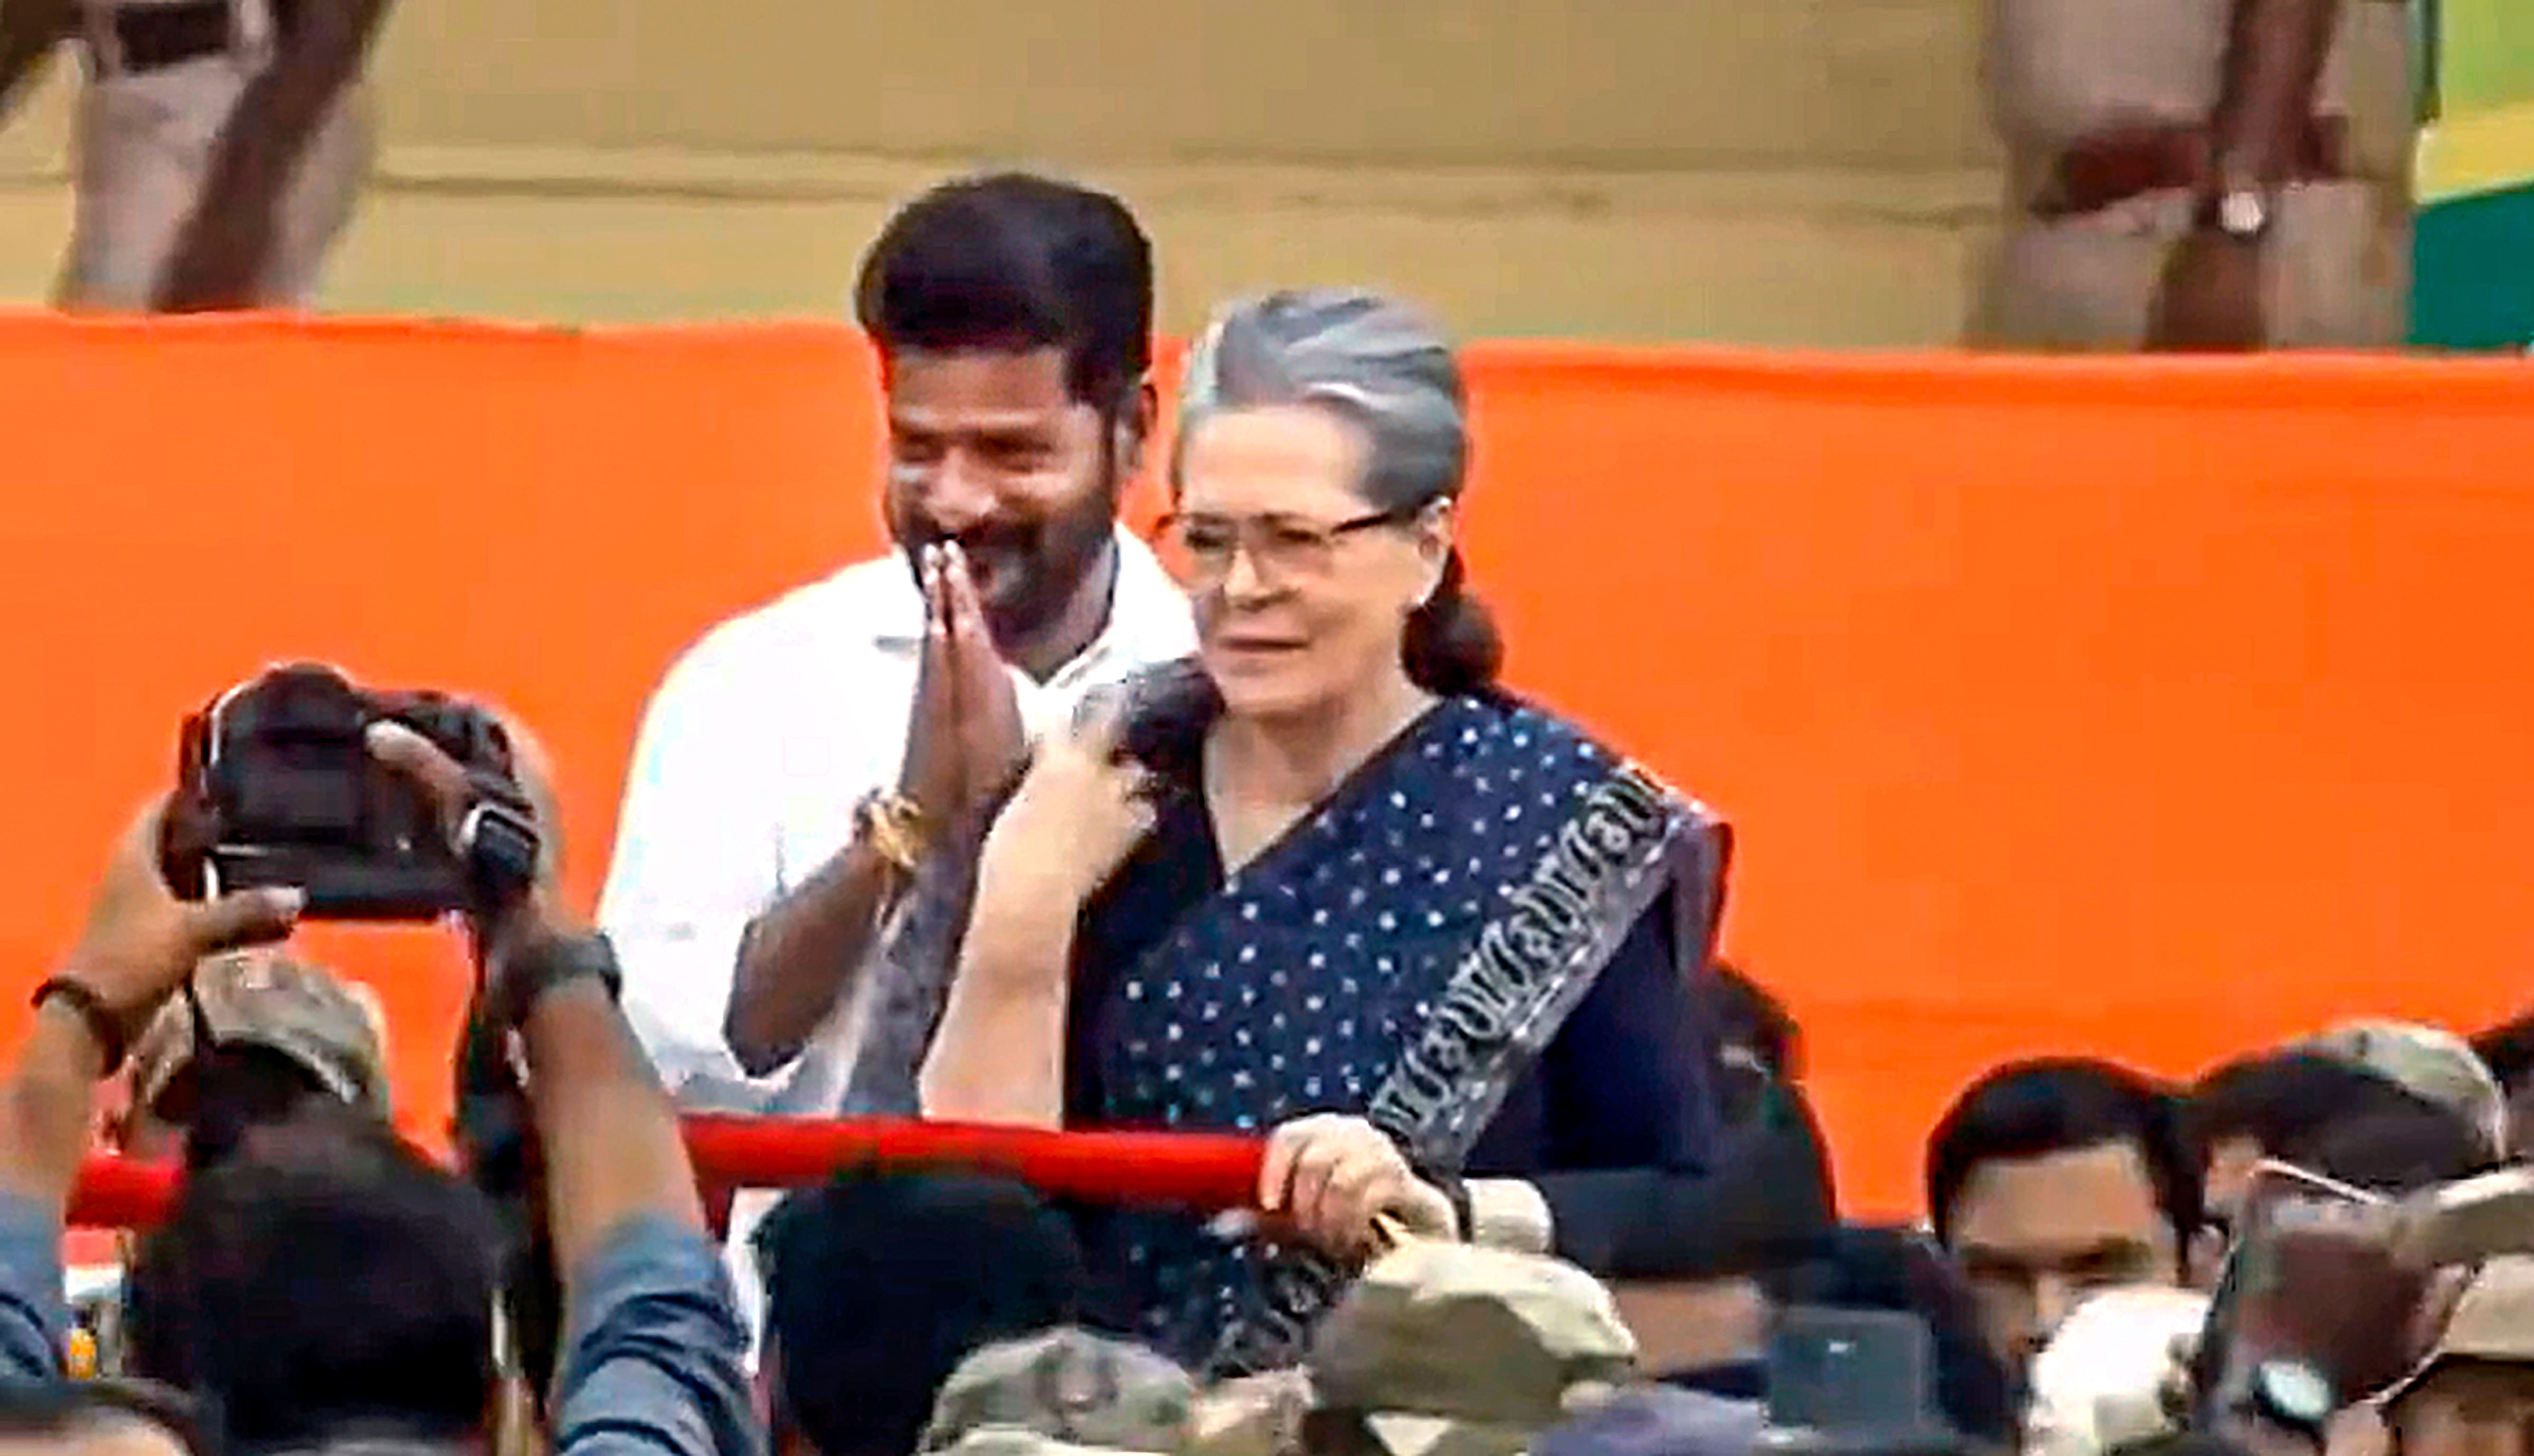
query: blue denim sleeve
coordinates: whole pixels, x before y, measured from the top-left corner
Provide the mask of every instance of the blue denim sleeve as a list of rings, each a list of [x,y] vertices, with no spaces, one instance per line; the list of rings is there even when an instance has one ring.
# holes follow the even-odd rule
[[[658,1216],[643,1216],[616,1230],[570,1283],[571,1304],[554,1404],[554,1448],[558,1456],[763,1456],[767,1444],[753,1408],[744,1361],[748,1340],[719,1250],[703,1234]]]
[[[64,1374],[63,1354],[68,1337],[69,1318],[61,1258],[62,1224],[52,1210],[15,1195],[0,1194],[0,1384],[27,1384],[60,1379]]]

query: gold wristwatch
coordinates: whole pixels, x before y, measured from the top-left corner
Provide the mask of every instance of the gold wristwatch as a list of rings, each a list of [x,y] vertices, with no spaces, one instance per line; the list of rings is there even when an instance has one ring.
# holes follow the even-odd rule
[[[901,793],[874,790],[861,800],[856,811],[857,832],[902,880],[914,877],[934,846],[930,816],[913,799]]]

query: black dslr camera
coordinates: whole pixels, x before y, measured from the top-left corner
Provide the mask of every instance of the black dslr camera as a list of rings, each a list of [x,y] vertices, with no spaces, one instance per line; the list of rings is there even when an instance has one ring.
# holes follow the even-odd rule
[[[304,916],[341,920],[411,921],[505,903],[530,883],[539,852],[537,829],[518,787],[508,736],[494,717],[466,701],[436,693],[366,691],[330,666],[297,664],[275,668],[227,691],[186,721],[181,738],[178,785],[161,842],[162,871],[177,895],[197,899],[258,886],[297,886],[307,894]],[[467,770],[474,798],[459,827],[455,851],[424,790],[375,759],[364,745],[366,728],[382,720],[397,722],[431,741]]]

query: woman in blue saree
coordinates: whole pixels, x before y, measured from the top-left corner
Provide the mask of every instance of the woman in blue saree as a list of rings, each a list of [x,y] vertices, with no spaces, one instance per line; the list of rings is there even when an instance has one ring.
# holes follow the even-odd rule
[[[1469,452],[1464,390],[1453,353],[1416,315],[1371,294],[1272,294],[1220,316],[1189,364],[1164,544],[1196,607],[1199,655],[1142,683],[1045,747],[988,839],[955,977],[921,1078],[929,1117],[1046,1125],[1255,1129],[1269,1137],[1253,1238],[1181,1214],[1126,1210],[1095,1219],[1091,1242],[1122,1291],[1134,1331],[1213,1375],[1290,1363],[1387,1215],[1419,1233],[1555,1252],[1594,1268],[1664,1239],[1665,1187],[1700,1178],[1715,1147],[1714,1050],[1693,993],[1711,950],[1726,844],[1722,824],[1577,728],[1495,689],[1501,645],[1467,586],[1454,535]]]

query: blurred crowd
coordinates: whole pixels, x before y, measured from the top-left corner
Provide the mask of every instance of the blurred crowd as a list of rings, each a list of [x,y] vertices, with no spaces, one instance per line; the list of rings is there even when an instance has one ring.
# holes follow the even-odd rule
[[[1663,1262],[1585,1269],[1586,1249],[1536,1249],[1382,1215],[1290,1359],[1239,1370],[1177,1358],[1137,1331],[1134,1271],[1106,1264],[1097,1227],[1116,1210],[1048,1196],[1018,1179],[975,1167],[860,1164],[785,1195],[752,1236],[766,1300],[756,1351],[677,1132],[674,1105],[632,1036],[608,944],[539,885],[518,905],[473,912],[484,981],[470,1015],[513,1038],[538,1175],[525,1228],[473,1168],[444,1169],[393,1133],[382,1025],[365,991],[276,945],[304,907],[286,890],[179,902],[158,874],[155,806],[118,846],[84,931],[40,1006],[0,1108],[0,1412],[13,1441],[132,1451],[639,1449],[688,1453],[1148,1453],[1616,1456],[2029,1452],[2033,1456],[2520,1456],[2534,1436],[2534,1176],[2511,1157],[2534,1033],[2513,1023],[2470,1041],[2423,1024],[2361,1020],[2230,1061],[2178,1087],[2097,1059],[2048,1058],[2000,1065],[1963,1090],[1925,1144],[1926,1223],[1842,1222],[1803,1094],[1800,1029],[1774,997],[1726,965],[1701,985],[1726,1139]],[[179,1161],[187,1175],[163,1223],[129,1238],[115,1286],[66,1304],[58,1256],[66,1199],[98,1113],[125,1153]],[[378,752],[460,810],[468,778],[430,748],[387,733]],[[1266,1232],[1213,1220],[1227,1243]]]

